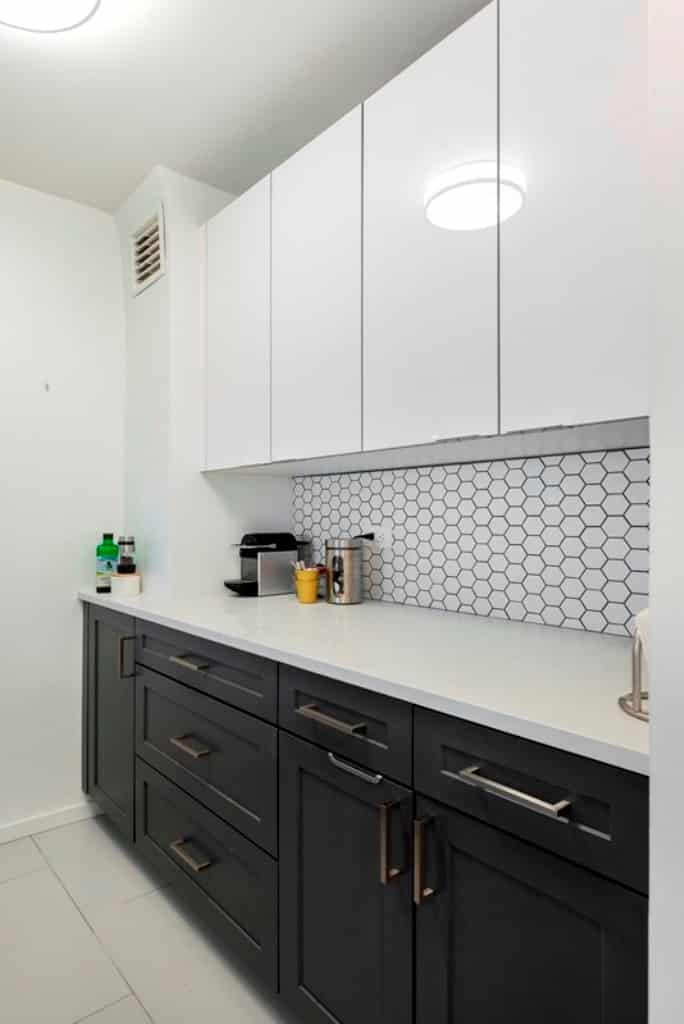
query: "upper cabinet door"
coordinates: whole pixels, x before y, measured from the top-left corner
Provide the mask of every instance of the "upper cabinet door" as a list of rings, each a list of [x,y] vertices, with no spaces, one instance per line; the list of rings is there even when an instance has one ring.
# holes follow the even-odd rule
[[[272,173],[272,457],[274,461],[357,451],[361,446],[361,228],[362,202],[362,115],[360,107],[351,112]]]
[[[211,220],[207,227],[207,374],[206,469],[216,469],[269,462],[270,452],[270,177],[254,186]]]
[[[425,200],[444,174],[481,161],[490,162],[496,175],[497,141],[497,7],[492,2],[365,103],[364,335],[364,449],[375,449],[429,442],[440,438],[496,433],[498,424],[497,365],[497,264],[496,187],[494,182],[494,218],[490,226],[477,230],[455,230],[436,226],[426,218]]]
[[[644,165],[646,142],[646,0],[575,0],[571,3],[554,3],[547,0],[501,0],[501,161],[522,171],[527,185],[522,211],[501,225],[501,291],[502,429],[506,431],[642,416],[648,412],[647,375],[646,265],[644,239]]]

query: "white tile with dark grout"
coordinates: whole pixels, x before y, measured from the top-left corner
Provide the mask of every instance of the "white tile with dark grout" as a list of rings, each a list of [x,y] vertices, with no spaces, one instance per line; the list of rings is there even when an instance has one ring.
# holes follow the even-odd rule
[[[648,604],[650,453],[645,448],[404,469],[294,478],[293,521],[297,534],[312,540],[314,557],[321,560],[327,536],[375,531],[376,542],[365,547],[364,580],[366,598],[629,636],[635,614]]]

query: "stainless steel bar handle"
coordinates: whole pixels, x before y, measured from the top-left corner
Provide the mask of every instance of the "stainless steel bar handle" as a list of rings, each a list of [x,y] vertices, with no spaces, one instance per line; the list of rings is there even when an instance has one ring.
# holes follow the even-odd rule
[[[444,769],[440,773],[450,778],[459,781],[540,814],[562,820],[561,815],[571,807],[571,801],[564,799],[554,803],[550,803],[532,795],[479,775],[481,765],[473,765],[460,771],[456,774]]]
[[[356,735],[366,731],[367,727],[367,723],[363,722],[351,723],[347,723],[334,717],[321,712],[319,706],[313,703],[299,706],[295,708],[295,713],[301,716],[317,723],[331,728],[348,735]]]
[[[191,656],[185,655],[172,655],[168,657],[170,661],[182,667],[195,671],[207,670],[210,667],[210,663],[199,660],[195,661],[191,660]]]
[[[413,852],[414,856],[413,875],[413,900],[416,906],[420,906],[436,892],[433,888],[425,886],[424,880],[425,862],[424,858],[425,850],[425,832],[432,819],[422,818],[413,821]]]
[[[383,781],[383,776],[380,774],[371,774],[366,772],[361,769],[338,758],[332,752],[328,752],[328,761],[336,768],[344,771],[372,785],[377,785]]]
[[[120,636],[118,642],[118,675],[120,679],[129,678],[130,676],[124,674],[125,644],[135,640],[136,637]]]
[[[208,755],[212,752],[211,749],[190,735],[185,734],[177,737],[170,737],[169,742],[186,754],[196,760]]]
[[[205,855],[200,854],[199,858],[195,857],[185,848],[192,841],[181,838],[170,843],[170,850],[193,871],[197,873],[211,866],[212,860]]]
[[[401,874],[401,869],[391,866],[391,812],[398,805],[393,802],[384,802],[378,806],[379,818],[379,845],[380,879],[381,884],[385,886]]]

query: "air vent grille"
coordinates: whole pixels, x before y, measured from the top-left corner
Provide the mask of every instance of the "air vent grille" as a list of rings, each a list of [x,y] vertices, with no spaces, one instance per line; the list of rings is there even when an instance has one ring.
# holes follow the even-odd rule
[[[151,217],[131,236],[131,253],[133,294],[137,295],[156,282],[165,272],[165,246],[163,212],[162,207]]]

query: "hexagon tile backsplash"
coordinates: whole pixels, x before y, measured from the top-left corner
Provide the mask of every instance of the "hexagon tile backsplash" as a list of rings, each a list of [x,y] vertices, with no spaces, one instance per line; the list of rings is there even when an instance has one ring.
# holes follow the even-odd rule
[[[322,560],[327,537],[375,531],[376,542],[365,546],[364,577],[366,598],[623,635],[631,633],[634,614],[648,604],[649,532],[649,449],[632,449],[421,468],[294,478],[293,516],[295,533],[312,540],[314,558]]]

